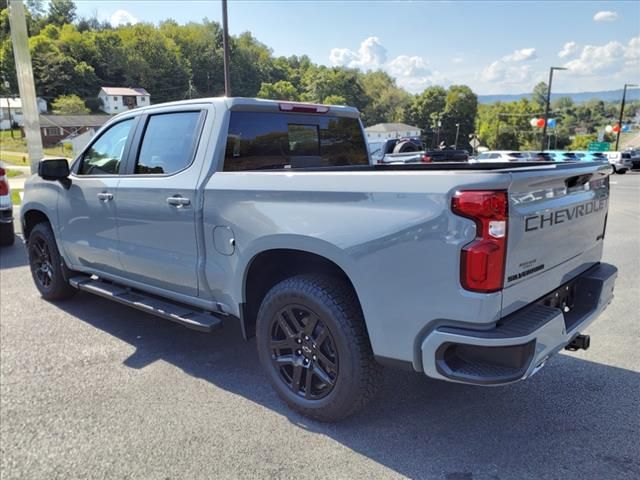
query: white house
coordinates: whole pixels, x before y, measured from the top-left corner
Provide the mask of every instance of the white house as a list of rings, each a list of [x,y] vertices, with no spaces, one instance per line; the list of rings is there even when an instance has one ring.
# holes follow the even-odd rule
[[[109,87],[102,87],[97,97],[101,100],[101,105],[100,109],[105,112],[112,115],[135,108],[143,106],[151,105],[150,95],[145,89],[141,88]]]
[[[420,128],[400,123],[381,123],[365,128],[365,132],[369,141],[383,140],[407,137],[419,137],[421,132]]]
[[[6,130],[10,129],[12,123],[21,127],[24,126],[22,103],[20,97],[4,97],[0,99],[0,130]],[[39,113],[47,113],[47,104],[45,100],[39,97],[36,100]]]

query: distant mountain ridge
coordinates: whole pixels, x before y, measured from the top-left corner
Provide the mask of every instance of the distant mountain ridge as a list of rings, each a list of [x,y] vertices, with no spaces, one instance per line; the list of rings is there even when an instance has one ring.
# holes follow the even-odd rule
[[[556,93],[552,92],[551,97],[552,100],[563,97],[570,97],[576,103],[582,103],[593,99],[600,100],[607,102],[620,102],[623,94],[623,89],[617,90],[590,92],[568,93]],[[531,99],[532,93],[524,93],[522,94],[514,94],[478,95],[478,100],[480,104],[489,104],[498,102],[510,102],[517,101],[523,98]],[[627,101],[632,100],[640,100],[640,88],[628,89],[627,90]]]

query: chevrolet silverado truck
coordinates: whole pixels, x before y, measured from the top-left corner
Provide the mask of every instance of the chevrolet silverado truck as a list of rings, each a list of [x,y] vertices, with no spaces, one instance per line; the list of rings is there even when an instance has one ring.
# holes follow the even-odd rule
[[[502,385],[529,378],[561,349],[587,349],[590,339],[582,332],[611,302],[617,269],[601,261],[609,198],[609,165],[587,162],[494,164],[444,163],[397,165],[371,165],[358,111],[354,108],[237,98],[215,98],[156,105],[121,113],[106,123],[71,165],[61,159],[42,160],[38,172],[26,182],[21,218],[33,280],[43,298],[52,301],[67,299],[80,289],[207,333],[228,322],[239,322],[244,338],[256,338],[259,359],[276,392],[294,409],[317,420],[334,421],[356,412],[375,394],[384,365],[409,368],[435,379],[477,385]]]

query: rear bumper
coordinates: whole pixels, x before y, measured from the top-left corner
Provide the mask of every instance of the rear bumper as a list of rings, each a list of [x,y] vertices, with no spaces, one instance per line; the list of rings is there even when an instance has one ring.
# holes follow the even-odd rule
[[[617,267],[601,263],[591,268],[537,301],[503,318],[491,330],[474,330],[449,326],[437,328],[422,341],[422,361],[425,374],[431,377],[455,382],[482,385],[497,385],[510,383],[527,378],[539,370],[550,357],[562,349],[594,320],[606,308],[613,298],[614,283],[617,276]]]
[[[0,208],[0,223],[13,223],[13,210],[12,206],[8,206],[10,207],[4,207]]]

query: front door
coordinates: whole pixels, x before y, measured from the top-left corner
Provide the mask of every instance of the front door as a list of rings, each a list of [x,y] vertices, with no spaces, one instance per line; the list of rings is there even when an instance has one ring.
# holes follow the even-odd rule
[[[71,176],[71,185],[59,198],[58,209],[61,244],[73,269],[83,267],[95,273],[103,272],[113,274],[121,274],[122,268],[118,253],[118,241],[116,223],[117,201],[117,189],[120,178],[119,174],[131,143],[136,118],[129,118],[114,124],[96,138],[74,167]]]
[[[201,168],[201,162],[195,162],[197,146],[205,114],[201,109],[179,110],[174,108],[167,111],[145,115],[141,119],[141,139],[135,142],[137,151],[131,154],[127,174],[121,178],[118,188],[118,229],[121,262],[127,273],[128,278],[155,287],[193,296],[198,294],[197,266],[198,254],[195,219],[196,205],[196,188]]]

